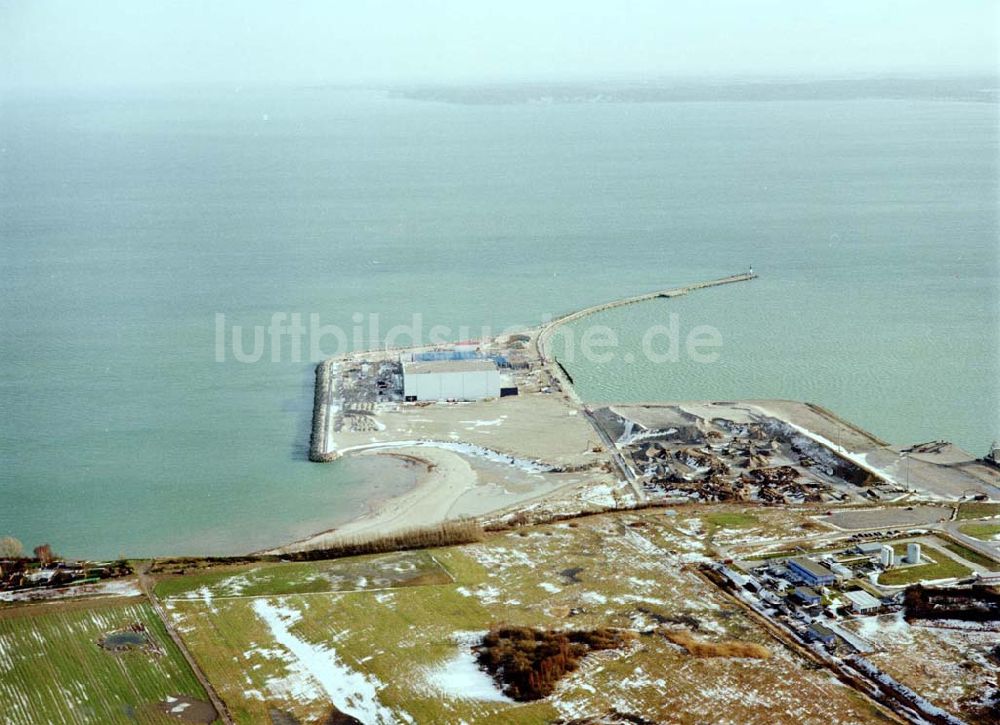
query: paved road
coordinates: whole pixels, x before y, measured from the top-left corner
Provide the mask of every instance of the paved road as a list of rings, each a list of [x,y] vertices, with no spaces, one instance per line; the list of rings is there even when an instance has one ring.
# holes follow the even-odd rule
[[[956,520],[941,525],[942,529],[966,547],[994,560],[1000,557],[1000,551],[996,545],[991,543],[974,538],[962,533],[959,529],[959,525],[975,522],[971,520],[956,521]]]
[[[634,472],[626,461],[613,440],[607,434],[588,407],[584,407],[583,412],[597,433],[603,444],[634,492],[638,502],[643,502],[647,500],[646,493],[638,483]]]
[[[751,271],[719,279],[685,285],[680,287],[643,294],[603,303],[563,315],[542,326],[535,336],[534,341],[535,351],[543,367],[560,385],[571,401],[581,408],[612,458],[629,484],[639,502],[647,500],[645,492],[637,482],[635,474],[626,461],[615,444],[600,426],[589,409],[578,396],[573,385],[568,379],[557,362],[549,358],[545,343],[557,327],[607,309],[664,297],[668,298],[683,295],[695,290],[754,279],[757,275]]]

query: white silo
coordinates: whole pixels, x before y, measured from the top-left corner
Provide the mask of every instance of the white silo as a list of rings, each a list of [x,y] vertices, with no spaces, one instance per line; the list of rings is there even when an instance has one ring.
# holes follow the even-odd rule
[[[907,554],[906,559],[909,564],[916,564],[920,563],[921,557],[921,544],[914,542],[907,544]]]
[[[894,552],[891,546],[883,545],[880,551],[880,564],[885,568],[889,568],[893,566],[895,562]]]

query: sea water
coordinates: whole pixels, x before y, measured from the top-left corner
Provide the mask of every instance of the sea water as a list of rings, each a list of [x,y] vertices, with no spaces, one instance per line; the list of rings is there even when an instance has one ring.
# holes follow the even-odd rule
[[[347,520],[404,486],[392,461],[347,460],[324,466],[306,462],[312,399],[312,360],[269,345],[257,363],[218,352],[216,327],[268,325],[275,313],[310,315],[347,330],[376,316],[383,330],[420,319],[460,332],[525,324],[600,301],[743,271],[753,264],[759,280],[609,312],[589,321],[613,327],[623,344],[613,363],[569,362],[582,396],[591,401],[769,397],[801,398],[821,403],[895,444],[946,437],[981,455],[998,431],[997,106],[989,103],[902,100],[482,105],[424,102],[353,90],[210,88],[9,95],[0,100],[0,532],[77,556],[238,552],[273,545]],[[643,332],[676,311],[682,330],[710,324],[723,342],[716,362],[651,364],[638,353]]]

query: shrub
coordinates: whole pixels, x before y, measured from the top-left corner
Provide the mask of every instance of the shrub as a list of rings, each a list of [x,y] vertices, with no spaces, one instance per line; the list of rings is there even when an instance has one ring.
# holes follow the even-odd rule
[[[977,622],[994,621],[1000,620],[1000,591],[994,587],[975,585],[968,587],[945,587],[933,588],[917,585],[906,588],[904,597],[905,615],[907,619],[951,619]]]
[[[691,633],[685,630],[662,630],[663,636],[670,641],[682,647],[695,657],[722,657],[767,659],[772,655],[767,648],[759,644],[730,640],[715,643],[696,639]]]
[[[495,625],[475,649],[478,663],[489,673],[508,696],[517,701],[531,701],[543,698],[551,694],[558,679],[578,668],[580,660],[589,652],[619,648],[634,638],[633,633],[605,628],[586,630],[559,631],[500,625]]]
[[[282,558],[294,561],[312,561],[350,556],[439,547],[477,542],[483,540],[483,530],[477,522],[470,520],[447,521],[435,526],[409,529],[390,534],[366,538],[360,537],[348,538],[310,549],[285,553]]]
[[[224,557],[185,557],[155,560],[148,571],[159,574],[178,574],[190,569],[203,569],[218,566],[281,561],[317,561],[369,554],[373,554],[474,543],[483,540],[484,534],[479,524],[475,520],[462,519],[444,522],[435,526],[409,529],[386,535],[371,537],[348,537],[309,549],[284,552],[280,554],[266,554]]]

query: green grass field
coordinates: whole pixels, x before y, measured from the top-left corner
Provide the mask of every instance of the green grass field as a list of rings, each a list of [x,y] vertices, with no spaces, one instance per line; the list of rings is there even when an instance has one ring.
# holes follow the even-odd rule
[[[727,529],[747,528],[755,526],[759,524],[759,520],[756,516],[749,514],[737,512],[719,512],[706,514],[701,518],[705,523],[716,528]]]
[[[373,556],[365,556],[320,562],[255,564],[216,568],[188,575],[166,577],[156,584],[156,595],[162,599],[247,596],[300,594],[309,593],[379,589],[416,585],[450,583],[452,578],[427,552],[422,550]]]
[[[206,695],[149,605],[143,601],[131,599],[35,605],[0,610],[0,721],[10,725],[35,725],[42,723],[175,723],[179,721],[157,711],[154,705],[169,696],[186,695],[206,700]],[[148,633],[166,654],[158,655],[143,651],[133,651],[117,654],[103,650],[97,643],[101,636],[137,622],[144,624]]]
[[[1000,515],[1000,503],[992,502],[967,502],[959,504],[958,508],[957,519],[961,520],[983,518]]]
[[[922,548],[922,558],[934,560],[924,564],[920,564],[913,566],[901,566],[882,573],[879,578],[879,583],[885,585],[892,586],[915,583],[920,581],[953,578],[962,578],[970,575],[972,570],[936,548],[925,545]],[[896,545],[892,547],[899,553],[905,553],[905,545]]]
[[[1000,564],[993,560],[963,545],[949,541],[944,541],[945,548],[951,551],[967,561],[983,567],[989,571],[996,571],[1000,570]]]
[[[962,525],[959,528],[962,533],[971,537],[986,541],[991,541],[1000,536],[1000,522],[994,523],[980,522],[982,523],[970,523]]]
[[[449,581],[450,586],[409,586],[386,592],[361,591],[313,596],[295,595],[265,598],[268,603],[301,614],[301,619],[291,630],[302,640],[330,650],[351,670],[364,672],[380,684],[379,700],[390,707],[402,706],[418,722],[549,722],[556,713],[547,703],[519,706],[512,713],[510,704],[469,700],[443,701],[433,687],[424,683],[427,673],[437,669],[444,670],[455,651],[454,632],[485,629],[493,619],[476,598],[464,595]],[[255,611],[253,597],[214,601],[209,608],[201,601],[172,600],[171,614],[186,633],[185,639],[238,723],[254,724],[268,721],[268,708],[275,706],[298,717],[301,722],[316,722],[328,712],[329,701],[320,691],[303,684],[301,673],[285,659],[273,655],[280,649]],[[458,562],[456,555],[444,550],[441,555],[449,563],[467,567],[470,562]]]

